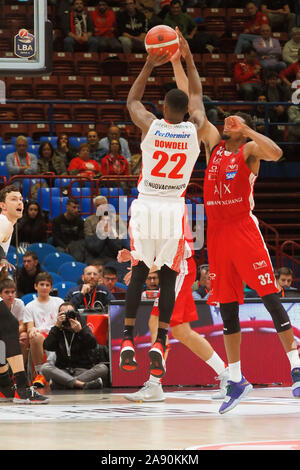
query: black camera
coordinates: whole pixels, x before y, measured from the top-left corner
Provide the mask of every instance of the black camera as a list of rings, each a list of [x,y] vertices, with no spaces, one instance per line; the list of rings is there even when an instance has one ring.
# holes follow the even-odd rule
[[[78,313],[77,312],[73,310],[69,310],[69,311],[64,312],[65,317],[66,317],[65,321],[62,322],[62,326],[65,327],[70,327],[71,325],[69,319],[76,319],[78,317]]]

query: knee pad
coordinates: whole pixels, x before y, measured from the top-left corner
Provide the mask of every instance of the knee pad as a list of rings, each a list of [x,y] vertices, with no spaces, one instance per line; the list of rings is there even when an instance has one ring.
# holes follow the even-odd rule
[[[220,304],[220,312],[223,322],[223,331],[224,335],[228,335],[236,333],[240,332],[239,312],[239,306],[238,302],[231,302],[233,303],[228,303]]]
[[[288,330],[292,327],[289,317],[280,300],[280,298],[277,293],[273,293],[262,297],[262,300],[266,308],[270,314],[272,318],[275,328],[278,333]]]

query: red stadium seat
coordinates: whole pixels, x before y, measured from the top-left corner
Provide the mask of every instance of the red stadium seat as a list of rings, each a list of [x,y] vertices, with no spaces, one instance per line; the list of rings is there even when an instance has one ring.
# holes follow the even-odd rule
[[[239,97],[236,86],[235,80],[231,77],[216,77],[215,82],[216,95],[216,99],[223,101],[234,101],[239,99]]]
[[[55,134],[58,135],[63,133],[68,135],[69,137],[72,136],[78,137],[81,136],[82,133],[82,129],[80,124],[72,124],[67,123],[63,124],[56,124],[54,125],[55,129]]]
[[[70,105],[68,104],[59,104],[55,103],[54,105],[53,103],[52,114],[52,119],[56,121],[71,121],[73,117],[72,114],[72,109]],[[50,119],[50,114],[49,117]]]
[[[186,9],[186,13],[190,15],[193,19],[194,18],[202,17],[202,10],[201,8],[193,7],[189,7]]]
[[[75,69],[77,75],[88,76],[96,76],[100,74],[100,58],[97,52],[92,53],[90,52],[77,52],[74,54],[75,62]]]
[[[204,23],[205,31],[212,32],[213,32],[218,35],[220,35],[224,33],[226,29],[226,9],[224,8],[203,8],[201,17],[202,16],[204,20]]]
[[[59,80],[57,76],[53,75],[46,75],[41,77],[36,77],[33,79],[34,97],[37,99],[42,100],[44,99],[49,100],[53,99],[54,100],[59,98],[60,96]]]
[[[127,59],[125,54],[119,53],[100,53],[100,66],[102,75],[107,76],[124,76],[128,74],[128,68]]]
[[[226,12],[227,12],[226,18],[227,20],[227,24],[230,29],[230,31],[238,32],[242,32],[244,29],[246,24],[249,19],[249,17],[247,11],[243,8],[227,8]]]
[[[203,93],[207,95],[212,99],[214,99],[215,91],[215,81],[213,77],[201,77],[202,86],[203,90]]]
[[[20,120],[29,121],[42,121],[46,120],[45,115],[45,106],[41,104],[35,104],[29,103],[31,104],[24,104],[18,105],[18,112]]]
[[[111,82],[111,77],[94,76],[92,77],[90,76],[86,78],[86,82],[87,98],[93,100],[105,100],[113,98],[113,94]]]
[[[6,142],[10,141],[12,137],[17,137],[15,136],[23,135],[28,136],[29,134],[28,124],[22,124],[10,123],[12,124],[7,124],[2,130],[2,136]]]
[[[24,19],[27,15],[27,9],[25,5],[19,5],[9,5],[1,6],[1,25],[8,28],[17,33],[20,28],[25,26],[28,30],[28,25]]]
[[[76,76],[60,76],[60,85],[61,95],[64,99],[69,100],[86,99],[87,97],[86,90],[86,86],[84,77]]]
[[[225,76],[228,74],[227,65],[227,58],[225,54],[203,54],[202,57],[202,67],[205,74],[205,76],[210,76],[214,77],[219,76]]]
[[[126,100],[127,98],[128,93],[131,87],[135,80],[135,77],[131,76],[116,76],[112,77],[112,83],[113,95],[116,100]]]
[[[86,104],[81,104],[83,105],[73,105],[72,107],[73,119],[76,121],[89,121],[96,122],[97,120],[97,114],[98,116],[97,108],[95,105],[91,104],[90,105]]]
[[[34,99],[33,79],[21,76],[17,76],[15,77],[8,77],[6,80],[7,93],[7,97],[11,99]]]
[[[13,35],[11,30],[7,29],[1,29],[0,32],[0,50],[1,56],[3,56],[5,52],[12,51],[13,51]]]
[[[18,112],[17,105],[15,104],[1,104],[0,107],[0,121],[14,121],[18,120]]]
[[[144,101],[148,101],[157,102],[164,99],[165,92],[162,86],[162,81],[160,77],[156,76],[150,76],[147,81],[147,82],[143,98]]]
[[[132,53],[127,55],[128,71],[128,75],[132,75],[136,77],[140,72],[144,65],[146,60],[147,54],[139,53]]]
[[[75,66],[73,54],[69,52],[54,52],[53,55],[53,74],[60,75],[74,75],[75,73]]]
[[[288,33],[284,32],[273,32],[272,35],[274,38],[278,39],[282,47],[289,39]]]
[[[43,123],[39,123],[37,124],[28,124],[28,132],[29,136],[31,136],[34,141],[38,142],[42,136],[46,136],[50,134],[50,126],[47,124]]]
[[[244,59],[244,54],[236,54],[232,53],[227,55],[228,74],[228,75],[233,77],[234,73],[235,64],[240,61]]]
[[[100,121],[119,122],[125,121],[126,111],[126,106],[121,104],[106,103],[104,104],[99,105],[99,119]]]

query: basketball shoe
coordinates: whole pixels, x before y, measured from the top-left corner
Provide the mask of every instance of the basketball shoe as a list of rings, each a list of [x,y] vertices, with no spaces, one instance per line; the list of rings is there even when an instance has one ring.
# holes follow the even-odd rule
[[[134,345],[132,340],[128,339],[124,339],[121,346],[120,357],[120,363],[119,365],[121,370],[128,372],[136,371],[138,367],[135,357],[135,350]]]
[[[156,341],[152,346],[148,354],[149,354],[150,362],[149,370],[150,374],[154,376],[159,378],[164,376],[166,371],[165,358],[165,352],[166,348],[158,341]]]
[[[49,403],[50,399],[47,397],[40,394],[35,391],[35,386],[30,386],[32,387],[22,388],[16,388],[13,400],[14,403],[21,404],[45,404]]]
[[[161,383],[152,383],[151,381],[147,381],[142,388],[138,391],[134,393],[128,394],[123,395],[124,398],[130,401],[137,402],[160,402],[165,400],[164,394]]]
[[[0,402],[6,402],[13,401],[15,393],[13,385],[8,385],[6,386],[0,386]]]
[[[297,368],[293,368],[291,372],[292,380],[293,380],[292,391],[294,397],[299,398],[300,396],[300,369],[298,366]]]
[[[249,392],[254,388],[243,376],[240,382],[235,382],[228,380],[227,386],[227,390],[225,398],[219,410],[219,414],[223,414],[231,410],[236,407],[241,400],[247,396]]]
[[[38,388],[44,388],[48,383],[44,376],[41,374],[37,374],[33,380],[32,382],[33,386],[37,387]]]
[[[226,395],[226,389],[227,383],[229,379],[229,371],[227,367],[220,375],[216,377],[216,380],[220,381],[220,383],[219,390],[211,397],[213,400],[217,400],[224,399]]]

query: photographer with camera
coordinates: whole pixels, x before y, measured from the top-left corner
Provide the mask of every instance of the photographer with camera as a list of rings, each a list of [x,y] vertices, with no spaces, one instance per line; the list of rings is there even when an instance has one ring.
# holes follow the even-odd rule
[[[109,301],[114,300],[114,296],[110,292],[103,284],[100,284],[100,277],[99,271],[96,266],[90,265],[85,267],[82,277],[83,284],[74,287],[70,289],[65,298],[65,300],[71,303],[76,309],[93,310],[100,312],[106,312]]]
[[[42,365],[42,373],[49,382],[52,389],[58,388],[63,389],[101,389],[109,384],[109,379],[108,356],[107,348],[103,346],[98,345],[95,337],[89,327],[85,325],[83,319],[70,302],[64,302],[59,308],[56,323],[51,329],[47,337],[44,342],[44,349],[48,351],[52,351],[56,353],[56,357],[55,364],[48,362]],[[99,354],[96,360],[95,351]]]

